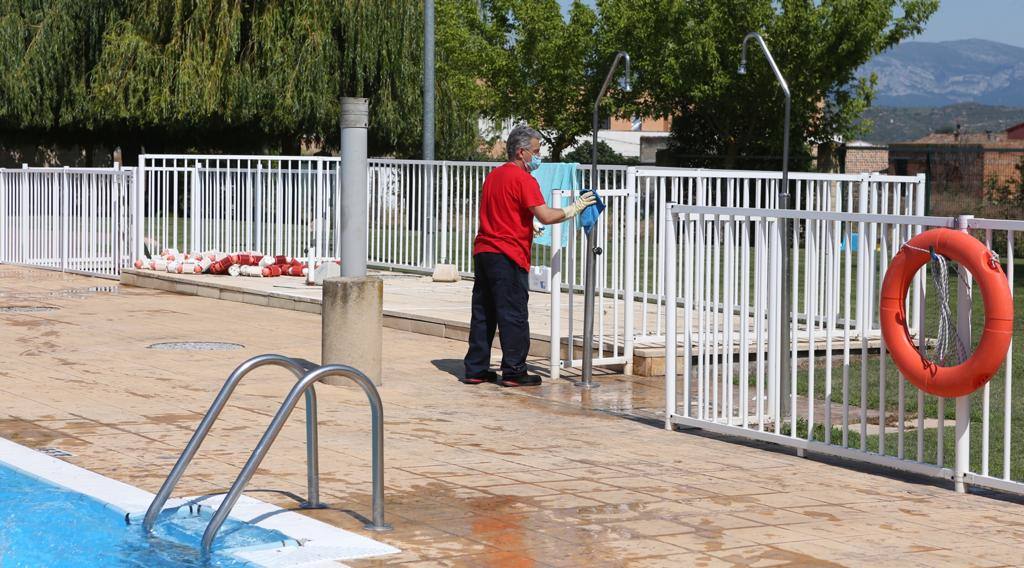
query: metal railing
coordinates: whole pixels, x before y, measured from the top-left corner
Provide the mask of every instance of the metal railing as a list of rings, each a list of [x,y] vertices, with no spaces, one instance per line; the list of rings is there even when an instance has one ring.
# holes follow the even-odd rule
[[[202,551],[207,554],[211,549],[213,540],[251,478],[267,453],[300,398],[318,382],[332,376],[346,377],[354,381],[363,389],[370,403],[372,426],[372,522],[364,525],[365,530],[388,531],[392,528],[386,523],[384,517],[383,472],[383,406],[378,392],[369,378],[361,372],[349,366],[332,364],[319,367],[309,372],[293,386],[265,433],[216,511],[202,537]]]
[[[802,211],[670,204],[666,206],[664,261],[667,304],[666,337],[665,419],[667,429],[677,424],[824,453],[956,481],[960,490],[964,482],[1024,494],[1024,471],[1012,462],[1012,347],[1007,356],[1001,382],[996,377],[979,392],[956,400],[954,418],[945,399],[924,394],[904,379],[889,359],[878,326],[878,292],[890,260],[907,240],[925,228],[948,227],[982,232],[988,247],[1003,251],[1012,290],[1014,233],[1024,230],[1024,222],[898,214],[880,207],[877,213]],[[930,346],[927,330],[937,317],[926,306],[928,283],[923,269],[916,277],[909,301],[910,330],[923,351]],[[969,275],[961,274],[957,301],[962,343],[971,345],[970,323],[972,304]],[[995,421],[989,390],[1003,390],[1002,430],[991,431]],[[782,317],[790,319],[792,350],[782,354],[777,330]],[[792,250],[780,251],[779,220],[785,218],[792,224]],[[794,304],[791,313],[782,315],[775,291],[790,285]],[[981,453],[971,453],[971,415],[981,418]],[[1002,475],[990,476],[990,436],[1003,449],[995,467]],[[792,255],[790,274],[781,274],[778,260],[784,252]],[[790,357],[790,377],[779,376],[782,357]]]
[[[132,212],[136,201],[134,168],[73,168],[69,167],[31,168],[26,165],[19,169],[0,169],[0,262],[115,278],[132,260],[132,227],[136,220]]]
[[[144,517],[143,525],[146,532],[151,530],[160,512],[197,452],[237,386],[245,376],[255,369],[265,366],[277,366],[285,368],[292,372],[298,380],[315,367],[312,363],[274,354],[265,354],[249,359],[237,367],[229,376],[193,434],[178,460],[151,503]],[[306,506],[313,508],[319,507],[317,421],[317,412],[315,391],[311,388],[307,393],[307,486],[308,492]]]
[[[357,369],[343,365],[318,366],[307,361],[273,354],[267,354],[254,357],[244,362],[232,372],[202,420],[146,512],[143,522],[145,531],[151,531],[162,509],[240,381],[253,370],[268,365],[284,367],[292,372],[297,379],[252,454],[218,507],[204,533],[202,540],[202,551],[209,554],[214,539],[301,397],[306,397],[307,467],[307,501],[302,504],[303,508],[323,508],[319,495],[319,475],[317,409],[315,384],[329,377],[338,376],[346,377],[356,382],[366,394],[370,403],[372,426],[372,481],[373,487],[372,522],[366,525],[367,530],[385,531],[391,529],[384,519],[383,476],[383,405],[378,392],[371,381]]]

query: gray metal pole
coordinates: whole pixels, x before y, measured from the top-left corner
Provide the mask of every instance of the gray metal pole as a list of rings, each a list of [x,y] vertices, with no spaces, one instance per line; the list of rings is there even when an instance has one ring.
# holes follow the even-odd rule
[[[435,101],[435,65],[434,0],[424,0],[424,59],[423,64],[424,68],[423,89],[423,148],[422,152],[424,160],[433,160],[435,153]]]
[[[434,207],[435,167],[432,162],[435,158],[435,34],[434,0],[424,0],[424,49],[423,118],[423,159],[427,162],[425,171],[426,183],[423,199],[423,214],[420,221],[422,234],[421,243],[421,260],[425,267],[432,267],[434,263],[434,222],[435,214]]]
[[[340,198],[334,201],[340,204],[340,226],[335,237],[341,240],[335,250],[340,250],[341,262],[341,277],[359,277],[367,275],[367,149],[368,99],[343,97],[341,101],[340,134],[340,155],[341,171]]]
[[[789,399],[793,390],[791,371],[791,279],[789,275],[790,257],[788,219],[780,218],[779,223],[781,234],[780,243],[781,271],[783,278],[783,284],[780,293],[781,314],[780,321],[780,347],[782,355],[780,363],[781,382],[783,387],[782,400]],[[790,192],[788,180],[789,157],[791,93],[787,83],[761,35],[756,32],[750,32],[743,40],[739,74],[746,74],[746,55],[748,40],[755,39],[761,48],[785,96],[782,178],[779,194],[779,209],[790,209]],[[795,405],[791,402],[791,413],[795,411]],[[775,418],[781,421],[781,416]]]
[[[599,386],[592,381],[593,369],[594,305],[597,256],[603,251],[595,244],[597,227],[593,227],[586,235],[586,243],[584,299],[584,323],[582,350],[582,378],[575,385],[585,388],[594,388]],[[598,140],[600,103],[613,77],[620,60],[625,59],[626,90],[629,90],[630,59],[628,53],[620,51],[616,55],[595,100],[592,119],[592,158],[590,178],[590,189],[596,189],[598,178]],[[572,354],[570,345],[570,359]]]

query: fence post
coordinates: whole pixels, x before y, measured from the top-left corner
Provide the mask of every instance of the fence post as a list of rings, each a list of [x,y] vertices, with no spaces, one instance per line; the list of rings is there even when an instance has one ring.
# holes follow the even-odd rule
[[[662,265],[665,271],[666,338],[665,351],[665,430],[673,430],[672,418],[676,411],[676,373],[677,339],[676,320],[677,316],[676,283],[677,268],[676,263],[676,242],[677,234],[672,209],[673,204],[670,202],[664,205],[664,233],[663,260]]]
[[[561,298],[562,276],[561,272],[562,260],[561,236],[562,232],[561,223],[556,223],[551,226],[551,239],[550,282],[549,286],[550,298],[550,336],[551,348],[550,375],[553,381],[560,377],[561,359]],[[562,190],[554,190],[552,194],[553,206],[558,207],[562,201]],[[570,361],[573,355],[570,349],[569,357]]]
[[[8,210],[7,187],[7,172],[0,171],[0,262],[10,262],[9,257],[7,232],[8,230],[8,220],[10,213]]]
[[[449,178],[448,174],[449,166],[446,162],[442,162],[441,193],[440,222],[440,237],[441,241],[440,264],[449,264],[448,251],[448,227],[449,195]]]
[[[425,163],[424,169],[425,185],[421,202],[420,201],[421,212],[420,267],[429,268],[433,266],[433,254],[434,236],[433,231],[435,210],[434,209],[435,166],[436,162],[430,160]]]
[[[122,250],[121,223],[121,198],[124,186],[124,177],[120,163],[114,162],[114,168],[116,172],[113,180],[112,189],[113,204],[111,217],[112,221],[111,227],[113,239],[113,253],[112,274],[115,276],[119,275],[121,271]]]
[[[198,203],[201,198],[199,188],[199,169],[202,165],[197,161],[195,161],[192,169],[191,182],[189,185],[190,216],[189,223],[190,243],[195,251],[201,252],[207,248],[200,242],[199,229],[200,225],[199,214],[199,207]]]
[[[146,174],[145,170],[146,154],[140,154],[137,171],[137,175],[134,186],[136,199],[133,209],[135,240],[135,259],[143,259],[145,246],[144,239],[144,230],[145,218],[144,214],[146,197]]]
[[[634,328],[635,288],[635,272],[636,214],[636,182],[637,172],[635,167],[627,168],[626,181],[627,194],[626,201],[625,237],[626,239],[624,257],[625,266],[624,275],[625,279],[623,303],[624,307],[624,338],[625,374],[633,374]]]
[[[955,433],[955,458],[954,475],[955,491],[960,494],[965,492],[964,477],[969,470],[970,450],[970,422],[971,418],[970,395],[965,395],[956,398],[955,415],[956,420]],[[957,329],[958,341],[968,349],[972,344],[972,328],[971,324],[972,306],[972,276],[961,266],[959,270],[957,293]],[[973,218],[972,214],[957,216],[957,226],[959,230],[966,233]]]
[[[64,166],[63,171],[59,178],[59,183],[55,183],[55,188],[57,193],[59,232],[60,232],[59,241],[60,270],[64,273],[67,269],[67,262],[69,231],[68,215],[69,209],[68,166]]]

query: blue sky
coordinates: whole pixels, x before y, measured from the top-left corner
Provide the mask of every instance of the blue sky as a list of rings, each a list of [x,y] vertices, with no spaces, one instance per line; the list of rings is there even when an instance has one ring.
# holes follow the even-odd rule
[[[925,32],[912,40],[933,42],[964,39],[979,38],[1024,47],[1024,36],[1021,32],[1021,22],[1024,22],[1024,0],[942,0],[939,9],[928,22]],[[563,7],[571,5],[571,0],[559,0]],[[594,6],[594,0],[584,0],[588,4]]]

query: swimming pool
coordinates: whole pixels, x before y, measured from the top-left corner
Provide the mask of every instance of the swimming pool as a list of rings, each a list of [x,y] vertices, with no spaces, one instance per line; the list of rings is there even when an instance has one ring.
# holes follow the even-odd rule
[[[394,547],[243,495],[214,542],[212,556],[204,562],[198,549],[202,534],[223,495],[171,500],[160,516],[151,536],[144,533],[140,522],[154,495],[0,437],[0,568],[59,567],[84,568],[124,566],[146,568],[205,566],[229,568],[257,566],[283,568],[320,562],[364,558],[400,552]]]
[[[197,545],[210,515],[187,507],[165,513],[151,535],[146,535],[140,524],[128,524],[124,514],[93,498],[52,484],[7,466],[0,465],[0,564],[3,568],[49,566],[85,567],[128,566],[150,567],[205,566]],[[223,568],[236,568],[254,565],[229,555],[225,551],[263,546],[280,546],[291,539],[281,533],[230,520],[216,544],[208,565]]]

